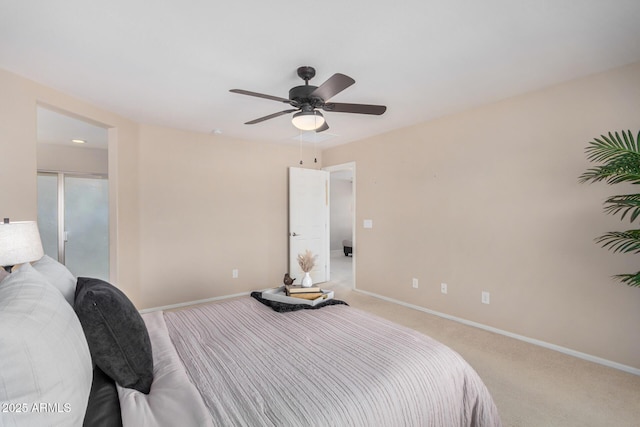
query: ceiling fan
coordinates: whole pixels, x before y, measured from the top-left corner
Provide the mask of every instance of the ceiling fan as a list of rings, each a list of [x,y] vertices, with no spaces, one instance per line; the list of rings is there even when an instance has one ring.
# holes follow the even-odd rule
[[[319,87],[309,85],[309,81],[315,76],[316,72],[312,66],[302,66],[297,69],[297,74],[306,84],[290,88],[288,99],[239,89],[231,89],[230,92],[268,99],[288,104],[295,108],[285,110],[252,120],[244,124],[254,124],[294,112],[292,123],[299,129],[309,131],[314,130],[319,133],[330,128],[319,109],[329,112],[353,113],[375,115],[382,115],[386,110],[386,106],[376,105],[328,102],[329,99],[355,83],[354,79],[343,74],[337,73],[332,76]]]

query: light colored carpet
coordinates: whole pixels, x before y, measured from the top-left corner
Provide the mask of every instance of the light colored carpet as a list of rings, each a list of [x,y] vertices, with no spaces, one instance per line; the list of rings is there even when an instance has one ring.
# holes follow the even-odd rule
[[[489,389],[500,412],[505,427],[539,427],[570,426],[580,427],[627,426],[640,426],[640,377],[497,334],[479,329],[366,295],[352,290],[343,283],[338,284],[328,283],[328,287],[333,288],[337,298],[345,300],[352,306],[380,316],[419,331],[436,339],[452,348],[460,354],[474,367]]]

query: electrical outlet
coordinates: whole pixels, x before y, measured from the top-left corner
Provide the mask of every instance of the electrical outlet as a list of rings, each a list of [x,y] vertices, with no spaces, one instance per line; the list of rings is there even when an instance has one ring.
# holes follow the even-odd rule
[[[238,278],[238,273],[239,275],[238,269],[233,269],[232,272],[232,278]]]
[[[484,304],[490,304],[490,293],[485,291],[482,292],[481,302]]]
[[[412,281],[412,287],[418,289],[416,288],[420,288],[419,287],[418,279],[417,278],[413,278]]]
[[[441,293],[443,294],[447,294],[448,290],[448,285],[445,283],[441,283]]]

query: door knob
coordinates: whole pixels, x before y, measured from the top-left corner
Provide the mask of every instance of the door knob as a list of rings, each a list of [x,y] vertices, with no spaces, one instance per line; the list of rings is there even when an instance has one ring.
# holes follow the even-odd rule
[[[293,237],[298,236],[300,235],[295,232],[294,232],[291,234]]]

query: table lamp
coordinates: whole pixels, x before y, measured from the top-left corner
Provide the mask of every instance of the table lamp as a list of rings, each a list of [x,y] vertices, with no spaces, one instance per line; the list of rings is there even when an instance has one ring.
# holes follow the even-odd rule
[[[0,265],[10,272],[12,266],[28,262],[39,260],[44,254],[37,224],[35,221],[23,221],[11,222],[6,217],[3,222],[0,222]]]

